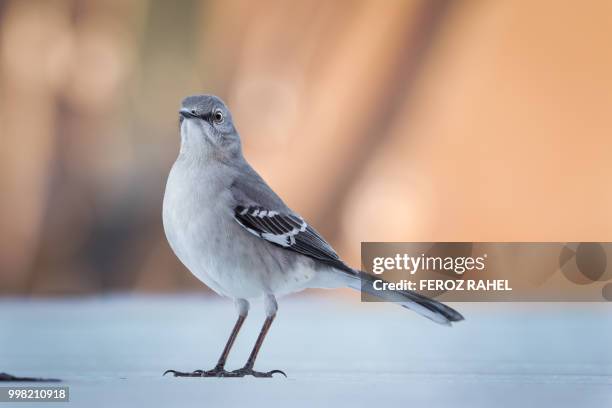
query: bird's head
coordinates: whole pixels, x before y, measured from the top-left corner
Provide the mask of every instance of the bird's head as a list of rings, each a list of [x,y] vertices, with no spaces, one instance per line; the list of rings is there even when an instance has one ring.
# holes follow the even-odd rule
[[[198,157],[204,159],[217,159],[222,160],[231,158],[241,154],[241,145],[239,136],[234,126],[230,111],[221,99],[213,95],[197,95],[187,97],[183,100],[180,111],[181,154]]]

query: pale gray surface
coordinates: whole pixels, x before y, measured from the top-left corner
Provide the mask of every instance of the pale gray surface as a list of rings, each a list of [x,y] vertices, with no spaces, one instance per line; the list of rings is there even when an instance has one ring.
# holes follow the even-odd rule
[[[191,297],[148,297],[124,296],[56,301],[0,299],[0,370],[13,374],[63,378],[71,388],[71,403],[51,406],[92,407],[127,406],[177,407],[242,406],[318,406],[511,407],[612,407],[612,307],[602,304],[454,304],[468,319],[452,328],[442,327],[391,304],[360,304],[353,300],[307,297],[281,299],[279,314],[257,366],[260,370],[285,369],[290,378],[258,379],[205,379],[160,377],[165,368],[187,370],[212,368],[234,321],[234,307],[229,301]],[[236,369],[245,361],[263,318],[260,304],[254,305],[227,366]]]

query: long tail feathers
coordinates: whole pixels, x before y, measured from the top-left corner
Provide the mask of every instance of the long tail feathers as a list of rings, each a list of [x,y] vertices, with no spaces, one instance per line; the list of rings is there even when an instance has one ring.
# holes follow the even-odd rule
[[[432,299],[412,291],[379,291],[374,289],[373,284],[377,278],[360,271],[354,271],[357,275],[355,279],[351,281],[349,286],[357,290],[363,290],[369,294],[378,297],[382,299],[400,304],[404,308],[412,310],[429,319],[437,323],[450,326],[452,322],[457,322],[465,319],[459,312],[452,308]]]

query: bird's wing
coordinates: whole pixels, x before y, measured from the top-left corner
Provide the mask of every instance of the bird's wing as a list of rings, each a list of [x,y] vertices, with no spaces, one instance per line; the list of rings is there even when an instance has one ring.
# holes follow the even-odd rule
[[[348,272],[353,270],[345,265],[333,249],[320,235],[315,229],[308,225],[306,221],[296,214],[268,209],[262,206],[254,205],[247,206],[237,205],[234,209],[234,219],[249,232],[273,244],[298,253]]]

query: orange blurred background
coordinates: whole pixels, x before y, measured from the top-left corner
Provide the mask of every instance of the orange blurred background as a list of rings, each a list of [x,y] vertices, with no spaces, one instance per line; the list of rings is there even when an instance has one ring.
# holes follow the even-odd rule
[[[322,233],[351,265],[359,265],[360,241],[610,241],[612,194],[609,184],[612,146],[612,2],[601,0],[579,3],[548,0],[502,2],[422,0],[356,1],[263,1],[65,0],[0,1],[0,187],[2,194],[0,217],[0,294],[83,294],[121,290],[161,292],[203,288],[180,264],[168,248],[161,224],[161,203],[167,174],[179,149],[177,108],[184,95],[215,92],[228,103],[243,140],[246,157],[280,195]]]

